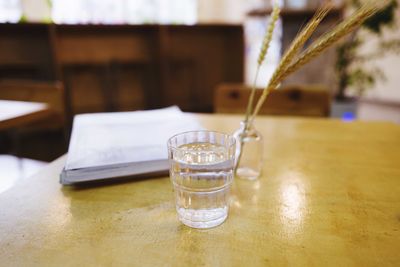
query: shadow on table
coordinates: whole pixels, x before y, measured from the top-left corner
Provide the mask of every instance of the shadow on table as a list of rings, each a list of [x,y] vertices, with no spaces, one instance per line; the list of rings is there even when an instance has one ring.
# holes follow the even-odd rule
[[[153,174],[149,174],[145,175],[141,174],[140,176],[128,176],[112,178],[95,180],[91,181],[81,182],[74,184],[68,185],[64,186],[70,190],[75,190],[77,191],[89,189],[106,187],[115,186],[123,184],[128,184],[143,181],[155,179],[165,178],[169,177],[167,172],[162,172],[161,173]]]

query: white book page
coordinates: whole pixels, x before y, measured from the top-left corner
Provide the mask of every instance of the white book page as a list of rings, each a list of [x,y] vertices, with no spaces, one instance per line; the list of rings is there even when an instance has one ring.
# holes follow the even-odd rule
[[[176,107],[165,108],[165,109],[146,111],[124,112],[107,113],[85,114],[75,116],[66,166],[66,170],[112,165],[125,163],[142,162],[157,160],[167,159],[167,139],[180,132],[203,129],[199,124],[192,116],[186,116]]]

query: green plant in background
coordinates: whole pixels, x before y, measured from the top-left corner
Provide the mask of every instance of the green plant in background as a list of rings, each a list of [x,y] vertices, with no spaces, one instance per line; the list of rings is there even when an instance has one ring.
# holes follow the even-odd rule
[[[339,86],[336,99],[343,100],[347,98],[346,91],[350,88],[354,88],[360,96],[366,89],[373,87],[378,79],[385,80],[384,72],[379,67],[370,67],[367,69],[363,67],[363,63],[375,59],[380,58],[387,53],[396,53],[400,52],[400,39],[382,40],[382,33],[385,28],[393,28],[396,20],[395,13],[398,5],[396,0],[391,0],[388,6],[378,12],[363,23],[361,28],[352,33],[348,39],[338,46],[337,51],[336,69],[339,80]],[[365,29],[369,32],[368,40],[374,35],[379,38],[378,48],[373,53],[365,54],[359,54],[359,50],[366,40],[360,35],[360,29]],[[350,7],[359,8],[362,4],[360,0],[351,0]]]

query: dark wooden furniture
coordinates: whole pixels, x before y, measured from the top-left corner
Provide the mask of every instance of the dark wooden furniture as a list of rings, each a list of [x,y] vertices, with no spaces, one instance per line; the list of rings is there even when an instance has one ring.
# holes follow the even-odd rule
[[[260,114],[269,115],[307,116],[316,117],[328,117],[330,112],[330,96],[326,89],[322,86],[293,86],[287,86],[281,89],[271,91],[260,111]],[[251,89],[240,84],[222,84],[217,87],[214,102],[214,110],[218,113],[240,113],[245,114],[248,101],[251,91]],[[255,96],[255,104],[261,95],[263,90],[257,89]]]
[[[70,116],[77,113],[88,112],[116,111],[154,108],[176,104],[186,111],[212,111],[213,91],[216,85],[222,82],[243,82],[244,69],[243,64],[244,51],[243,30],[242,25],[196,25],[190,26],[168,25],[66,25],[44,24],[0,24],[0,79],[11,78],[20,78],[42,80],[62,80],[66,86],[67,112]]]
[[[7,80],[5,81],[0,81],[0,99],[0,103],[4,103],[3,107],[9,110],[2,110],[2,106],[0,105],[0,120],[4,114],[9,114],[9,118],[0,123],[0,130],[12,129],[2,133],[0,145],[0,151],[5,152],[12,152],[9,150],[15,150],[13,153],[19,156],[47,161],[50,161],[66,152],[66,146],[68,137],[64,91],[62,83],[58,82],[47,82]],[[12,111],[15,114],[11,119]]]
[[[19,101],[0,100],[0,130],[7,130],[18,127],[25,126],[32,123],[40,120],[49,116],[50,112],[48,105],[41,103],[35,103]]]
[[[0,24],[0,79],[20,79],[51,80],[55,78],[54,65],[48,25],[42,24]]]
[[[5,100],[26,101],[28,106],[29,102],[38,102],[43,104],[37,104],[45,106],[48,114],[47,115],[44,122],[40,126],[48,128],[63,128],[64,126],[66,117],[65,112],[65,104],[64,89],[62,83],[58,82],[43,82],[23,80],[2,80],[0,83],[0,99]]]

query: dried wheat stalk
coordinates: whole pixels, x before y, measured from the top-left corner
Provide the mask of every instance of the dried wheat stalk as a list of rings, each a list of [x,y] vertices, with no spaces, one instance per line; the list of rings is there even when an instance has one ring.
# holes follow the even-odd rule
[[[257,62],[258,64],[254,81],[251,93],[249,99],[246,111],[245,124],[246,129],[247,125],[248,119],[251,114],[253,107],[254,98],[256,87],[256,83],[258,78],[259,70],[261,66],[264,61],[270,45],[273,35],[274,30],[280,14],[280,10],[279,5],[275,4],[272,12],[271,15],[270,21],[265,34]]]
[[[311,36],[314,32],[320,23],[330,11],[332,7],[329,3],[318,10],[311,20],[308,23],[300,32],[293,41],[285,53],[280,62],[277,68],[273,74],[271,78],[270,83],[279,79],[279,76],[288,64],[290,64],[297,55],[298,53],[303,47],[305,43]],[[261,101],[264,102],[270,91],[267,86],[258,103]],[[255,110],[257,110],[257,105]]]
[[[307,27],[301,32],[287,52],[275,72],[257,103],[249,122],[252,123],[259,111],[270,91],[275,89],[288,75],[296,71],[300,68],[319,55],[325,50],[330,47],[343,37],[351,32],[361,25],[366,20],[388,4],[390,0],[382,0],[378,2],[374,2],[370,1],[366,3],[351,16],[346,19],[332,30],[318,39],[307,49],[298,56],[290,50],[295,50],[297,46],[296,42],[301,43],[301,47],[308,38],[304,39],[307,35],[302,32],[307,31]],[[309,26],[316,18],[314,17],[311,22],[306,26]],[[290,55],[285,60],[285,56],[290,53]]]
[[[332,7],[329,3],[318,10],[311,20],[309,22],[301,31],[296,37],[282,58],[276,70],[271,78],[271,82],[278,80],[279,76],[286,67],[286,66],[292,62],[294,58],[298,55],[298,53],[303,47],[305,43],[311,36],[321,22],[326,16],[332,8]]]
[[[258,65],[262,65],[263,62],[268,51],[273,35],[274,30],[280,14],[280,9],[278,5],[276,5],[278,4],[274,5],[269,24],[267,28],[266,34],[265,34],[263,42],[258,59]]]

